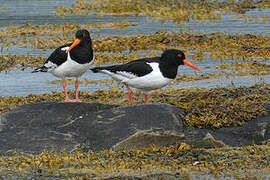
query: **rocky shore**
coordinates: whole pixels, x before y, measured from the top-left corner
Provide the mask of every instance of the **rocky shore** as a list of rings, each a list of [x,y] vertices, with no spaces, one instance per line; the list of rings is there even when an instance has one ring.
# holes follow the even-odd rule
[[[218,129],[203,129],[186,126],[183,117],[185,113],[183,110],[171,105],[163,104],[148,104],[125,106],[121,106],[97,103],[72,103],[45,102],[39,103],[28,104],[13,108],[10,112],[4,113],[0,116],[0,155],[8,154],[13,150],[25,153],[39,153],[47,149],[54,149],[59,150],[64,149],[71,151],[78,149],[91,150],[100,150],[109,149],[118,150],[128,148],[134,149],[148,147],[149,145],[164,146],[172,145],[178,143],[186,143],[196,148],[205,147],[205,148],[231,146],[239,146],[257,144],[264,144],[268,142],[270,137],[270,104],[264,104],[269,115],[250,120],[242,126],[238,126],[226,127]]]

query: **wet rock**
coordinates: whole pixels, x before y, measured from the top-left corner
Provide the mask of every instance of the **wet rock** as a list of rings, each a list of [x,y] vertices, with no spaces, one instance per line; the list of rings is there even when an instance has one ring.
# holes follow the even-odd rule
[[[238,146],[256,144],[265,144],[270,141],[270,104],[265,104],[265,107],[268,113],[266,116],[260,117],[257,118],[249,121],[242,126],[231,127],[227,128],[222,128],[216,131],[212,131],[212,135],[218,139],[222,139],[223,142],[231,146]]]
[[[39,153],[43,150],[53,148],[58,150],[63,149],[70,151],[78,148],[88,150],[116,149],[129,148],[142,148],[154,144],[158,146],[164,146],[174,144],[180,142],[184,142],[196,147],[214,147],[246,145],[255,143],[258,144],[266,143],[270,137],[270,115],[251,120],[242,126],[223,128],[215,130],[207,129],[201,129],[193,127],[185,127],[183,121],[184,110],[165,104],[155,104],[126,106],[122,106],[94,103],[56,103],[49,102],[43,103],[29,104],[17,107],[1,116],[0,123],[0,154],[7,154],[13,150],[29,153]],[[270,114],[270,105],[265,106]]]
[[[20,152],[40,152],[44,149],[56,148],[57,149],[67,148],[69,151],[73,148],[78,145],[75,132],[71,131],[64,131],[63,129],[70,124],[88,114],[89,113],[98,112],[99,110],[103,110],[114,107],[116,107],[112,105],[92,103],[91,104],[85,103],[51,103],[43,103],[29,104],[14,108],[14,109],[4,114],[0,118],[0,153],[6,152],[14,149]]]

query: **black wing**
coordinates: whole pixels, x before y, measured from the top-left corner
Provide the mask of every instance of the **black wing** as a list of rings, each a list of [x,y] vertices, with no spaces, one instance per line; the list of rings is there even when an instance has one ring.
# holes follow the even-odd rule
[[[54,51],[53,52],[49,57],[44,63],[43,65],[37,68],[33,71],[32,72],[32,73],[39,72],[46,72],[51,68],[56,68],[54,67],[49,67],[52,65],[47,65],[51,63],[48,63],[49,61],[57,66],[61,65],[63,63],[67,60],[67,53],[65,51],[67,50],[62,50],[62,48],[69,47],[71,46],[71,42],[70,44],[67,44],[59,47]]]
[[[127,72],[135,75],[139,77],[143,76],[149,73],[153,70],[151,66],[148,64],[147,63],[155,62],[159,62],[160,61],[160,57],[154,57],[152,58],[147,58],[131,61],[125,64],[116,65],[104,67],[98,67],[91,69],[94,72],[98,72],[101,70],[107,70],[114,73],[121,72]]]
[[[64,63],[67,59],[67,54],[66,52],[67,48],[66,50],[62,50],[62,48],[69,47],[73,44],[71,43],[69,44],[68,44],[58,47],[49,57],[44,64],[48,63],[48,61],[49,61],[57,65],[58,66]]]

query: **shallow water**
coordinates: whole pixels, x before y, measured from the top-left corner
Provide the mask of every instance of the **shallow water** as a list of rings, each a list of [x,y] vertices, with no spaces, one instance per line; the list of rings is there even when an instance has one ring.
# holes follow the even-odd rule
[[[4,72],[0,73],[0,82],[1,86],[0,91],[0,96],[26,96],[30,94],[38,94],[49,93],[53,91],[62,91],[63,89],[61,84],[53,84],[48,82],[56,80],[58,79],[49,73],[31,73],[32,69],[27,68],[25,71],[17,70],[13,70],[8,73]],[[175,88],[193,88],[191,87],[208,88],[226,87],[237,86],[248,86],[256,84],[270,83],[270,75],[265,76],[239,76],[221,77],[189,82],[178,82],[171,85]],[[110,80],[111,78],[106,75],[101,73],[97,74],[87,71],[81,78],[81,80],[87,79],[96,80]],[[101,89],[109,89],[109,87],[103,84],[80,84],[79,90],[88,91],[95,91]],[[191,74],[202,74],[202,73],[194,71],[188,67],[189,68],[179,67],[179,73]],[[74,84],[68,84],[68,90],[74,90]]]
[[[114,28],[90,29],[92,36],[110,36],[127,35],[148,34],[166,30],[175,32],[179,32],[179,26],[170,21],[165,23],[146,17],[139,16],[121,17],[105,16],[99,17],[92,15],[85,16],[83,15],[69,15],[64,18],[55,16],[54,6],[71,6],[76,0],[55,1],[51,0],[10,0],[1,2],[1,7],[6,6],[6,11],[0,10],[0,29],[9,25],[24,24],[30,22],[37,24],[62,24],[69,22],[84,24],[90,24],[96,22],[118,22],[123,20],[139,24],[136,26],[132,26],[126,29]],[[58,91],[62,91],[62,84],[50,84],[47,82],[57,79],[49,73],[31,73],[32,69],[27,69],[23,71],[17,70],[12,70],[7,73],[4,72],[0,73],[0,96],[25,95],[32,93],[37,94],[44,93],[48,93],[54,90]],[[245,23],[242,19],[234,18],[236,14],[224,14],[221,22],[211,23],[198,23],[194,21],[182,24],[183,31],[190,29],[194,32],[205,32],[248,33],[258,33],[266,35],[270,34],[270,21],[254,23],[256,22]],[[194,82],[188,82],[175,84],[175,87],[187,88],[192,87],[202,87],[211,88],[228,86],[232,85],[239,86],[244,86],[259,83],[270,83],[270,76],[254,77],[242,77],[232,77],[226,78],[222,77]],[[48,56],[53,50],[46,50],[46,51],[27,48],[13,47],[7,50],[5,47],[2,53],[21,54],[26,54],[44,56]],[[220,65],[220,61],[205,60],[200,62],[196,61],[194,63],[208,73],[213,70],[205,68],[208,66]],[[86,78],[91,80],[110,79],[108,76],[101,74],[93,74],[90,70],[82,76],[82,80]],[[101,84],[82,84],[79,89],[87,91],[95,91],[101,88],[105,89],[109,88]],[[254,9],[246,13],[249,15],[255,15],[259,17],[264,16],[270,16],[270,10],[262,10]],[[179,67],[179,74],[192,74],[199,73],[190,68],[185,68]],[[74,89],[74,85],[69,85],[68,89]]]

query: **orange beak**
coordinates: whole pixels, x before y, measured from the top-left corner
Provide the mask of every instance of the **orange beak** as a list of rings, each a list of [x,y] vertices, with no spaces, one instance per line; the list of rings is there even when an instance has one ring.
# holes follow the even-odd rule
[[[75,41],[73,43],[66,52],[67,53],[81,42],[81,40],[79,39],[75,39]]]
[[[187,60],[185,58],[183,61],[185,65],[187,65],[201,72],[204,72],[202,70]]]

